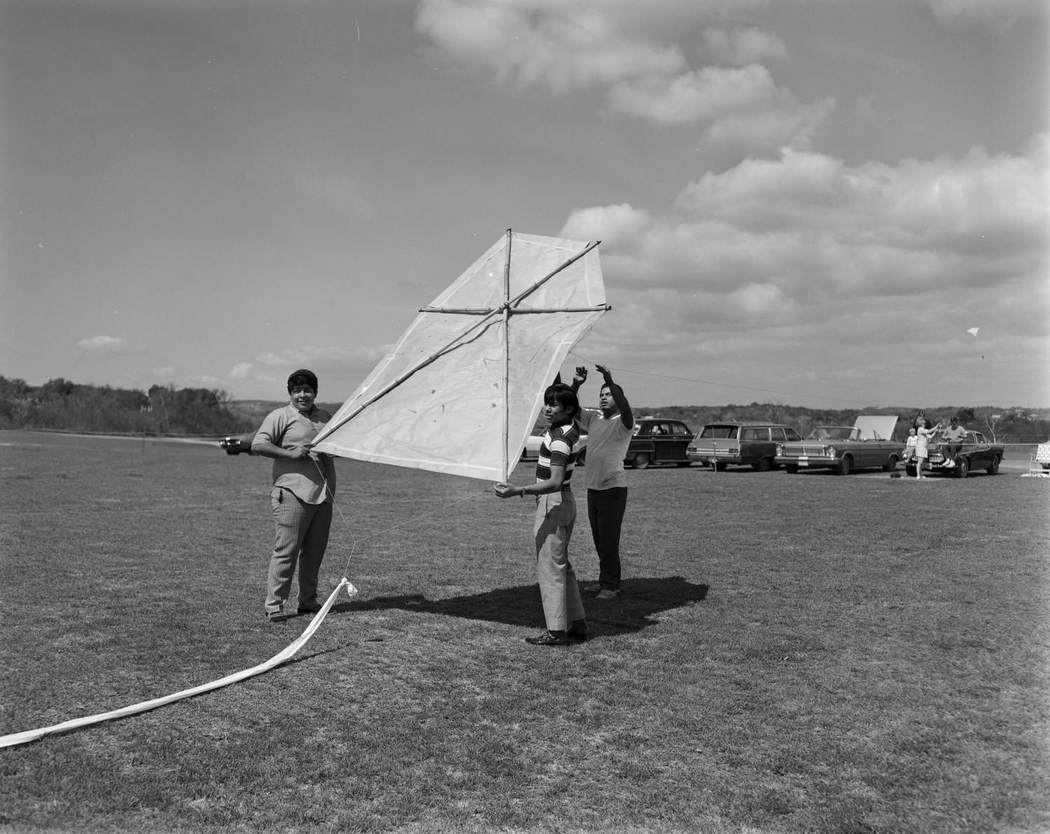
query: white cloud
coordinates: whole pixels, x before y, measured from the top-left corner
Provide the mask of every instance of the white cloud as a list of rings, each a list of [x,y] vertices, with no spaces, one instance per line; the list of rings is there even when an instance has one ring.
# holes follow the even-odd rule
[[[677,47],[660,45],[625,36],[616,29],[612,18],[597,6],[560,9],[557,4],[503,2],[479,4],[462,0],[424,0],[419,6],[416,28],[446,53],[464,62],[494,71],[499,80],[522,86],[543,84],[556,91],[563,92],[643,74],[676,72],[685,67],[685,61]]]
[[[988,355],[1046,356],[1050,310],[1050,286],[1046,280],[1050,237],[1050,178],[1046,137],[1041,137],[1020,155],[992,155],[977,147],[961,157],[851,166],[828,155],[784,149],[776,160],[749,159],[721,173],[708,173],[685,187],[664,213],[619,205],[579,209],[566,220],[564,234],[601,238],[603,269],[616,316],[615,338],[602,346],[627,352],[638,361],[663,352],[700,363],[718,356],[720,374],[753,374],[763,360],[805,351],[841,361],[845,376],[907,363],[909,351],[922,351],[927,362],[944,355],[947,369],[955,352],[973,350],[967,329],[980,324]]]
[[[805,146],[828,111],[828,102],[799,106],[786,89],[780,89],[763,60],[787,60],[787,46],[781,39],[756,27],[715,25],[727,14],[743,14],[748,6],[762,3],[667,0],[639,5],[615,0],[568,2],[564,0],[502,0],[480,4],[469,0],[421,0],[417,11],[416,27],[444,56],[493,75],[497,82],[523,88],[542,86],[560,94],[595,88],[605,91],[608,106],[615,112],[665,125],[707,124],[711,141],[739,143],[746,149],[791,144]],[[689,39],[712,64],[691,67],[676,39]]]
[[[86,352],[103,353],[111,353],[115,354],[126,353],[131,350],[130,346],[124,338],[105,335],[100,335],[81,339],[77,343],[77,347],[81,350]]]
[[[370,371],[388,350],[390,346],[365,347],[320,346],[309,346],[290,347],[278,352],[269,352],[257,355],[252,362],[238,362],[229,374],[231,379],[268,381],[276,379],[283,380],[288,373],[298,368],[309,368],[320,376],[337,374],[341,375],[360,376]]]
[[[804,228],[824,238],[852,244],[862,243],[909,250],[954,250],[967,257],[974,248],[985,254],[1006,254],[1018,247],[1032,248],[1047,229],[1048,159],[1046,139],[1039,139],[1024,156],[990,155],[978,147],[959,159],[944,157],[929,161],[906,160],[895,166],[871,162],[852,168],[827,155],[784,149],[779,160],[748,159],[723,174],[708,174],[684,188],[676,200],[676,209],[684,214],[726,221],[738,228],[754,230]]]
[[[384,348],[358,348],[335,346],[324,346],[308,345],[287,348],[278,353],[268,352],[257,356],[254,362],[269,368],[286,368],[290,371],[300,367],[309,367],[322,364],[338,364],[342,367],[359,369],[364,368],[370,369],[383,355]]]
[[[602,207],[595,207],[574,212],[560,233],[568,238],[589,239],[625,238],[642,232],[651,222],[647,213],[635,209],[627,203]]]
[[[356,347],[308,345],[285,348],[276,352],[268,352],[256,355],[252,360],[238,362],[229,370],[225,383],[235,382],[239,390],[252,391],[254,395],[266,398],[279,396],[283,392],[287,375],[299,368],[309,368],[317,374],[322,388],[330,395],[334,392],[349,393],[389,350],[390,344],[373,347]]]
[[[614,108],[629,115],[645,118],[663,124],[681,124],[699,121],[710,121],[739,110],[754,110],[776,100],[776,87],[769,72],[762,66],[753,65],[743,68],[708,67],[682,74],[670,79],[662,76],[645,76],[618,83],[609,91],[609,100]]]
[[[732,113],[716,121],[706,129],[705,135],[712,143],[725,147],[731,147],[741,152],[755,152],[788,145],[798,148],[809,148],[817,132],[830,116],[835,104],[834,99],[823,99],[808,105],[798,105],[788,91],[780,91],[777,104],[761,111]]]
[[[777,36],[754,27],[707,27],[701,35],[701,45],[705,55],[710,55],[714,60],[735,65],[745,65],[768,59],[786,60],[788,56],[786,44]]]
[[[964,24],[974,24],[989,25],[1001,31],[1007,30],[1023,17],[1028,15],[1037,16],[1045,9],[1045,0],[925,0],[939,22],[949,25]]]

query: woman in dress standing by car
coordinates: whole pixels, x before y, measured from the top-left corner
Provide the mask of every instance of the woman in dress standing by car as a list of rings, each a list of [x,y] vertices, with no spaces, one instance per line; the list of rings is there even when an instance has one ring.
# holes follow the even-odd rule
[[[931,428],[928,428],[928,422],[925,417],[919,417],[917,421],[916,436],[916,441],[914,453],[916,460],[916,479],[923,479],[922,471],[928,457],[928,448],[930,440],[935,433],[940,429],[940,422]]]

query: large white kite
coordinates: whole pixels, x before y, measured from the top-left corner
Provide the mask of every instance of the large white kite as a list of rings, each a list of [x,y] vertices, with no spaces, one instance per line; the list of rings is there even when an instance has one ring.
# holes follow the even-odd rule
[[[596,243],[515,233],[510,230],[414,319],[391,352],[385,356],[315,438],[315,451],[361,460],[505,482],[518,459],[543,403],[543,395],[571,348],[607,309]]]

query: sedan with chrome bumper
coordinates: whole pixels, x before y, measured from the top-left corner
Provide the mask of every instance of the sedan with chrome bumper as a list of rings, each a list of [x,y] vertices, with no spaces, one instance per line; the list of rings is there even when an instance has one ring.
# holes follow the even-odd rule
[[[885,471],[894,471],[902,457],[903,447],[899,442],[862,437],[861,427],[853,426],[818,426],[802,441],[785,443],[778,446],[775,461],[778,466],[783,466],[789,474],[808,469],[828,469],[840,475],[863,469],[879,468]]]
[[[989,475],[997,474],[1004,455],[1004,447],[1000,444],[990,442],[979,432],[967,430],[963,441],[954,457],[949,455],[949,444],[942,441],[930,446],[926,468],[932,474],[954,475],[959,478],[966,478],[972,471],[984,469]],[[916,461],[908,461],[906,465],[907,474],[916,475]]]

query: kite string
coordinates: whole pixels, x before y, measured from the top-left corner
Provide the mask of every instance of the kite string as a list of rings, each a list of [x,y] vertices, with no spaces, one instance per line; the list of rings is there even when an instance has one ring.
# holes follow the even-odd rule
[[[336,501],[335,492],[330,486],[325,469],[322,465],[319,457],[311,453],[311,457],[317,469],[322,480],[324,490],[333,506],[339,513],[340,519],[344,526],[348,526],[348,520],[342,509],[341,505]],[[357,538],[351,537],[351,548],[342,572],[343,577],[348,576],[349,570],[349,565],[357,545]]]

